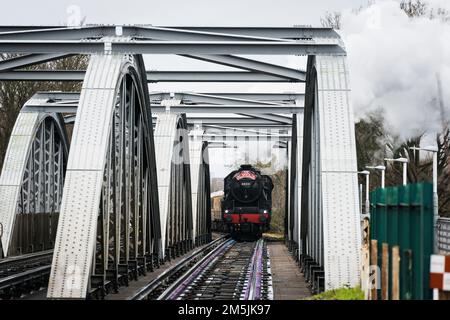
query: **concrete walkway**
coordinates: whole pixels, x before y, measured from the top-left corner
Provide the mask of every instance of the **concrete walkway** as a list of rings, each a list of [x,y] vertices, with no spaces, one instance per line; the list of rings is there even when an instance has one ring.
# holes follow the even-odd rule
[[[267,242],[268,249],[270,255],[271,267],[274,291],[274,300],[297,300],[306,298],[312,295],[298,266],[292,256],[288,251],[287,248],[283,242]]]

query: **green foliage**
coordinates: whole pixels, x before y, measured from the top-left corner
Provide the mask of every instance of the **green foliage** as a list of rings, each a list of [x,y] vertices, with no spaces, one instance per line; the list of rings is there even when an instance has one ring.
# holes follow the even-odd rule
[[[364,292],[358,287],[354,288],[341,288],[339,289],[326,291],[320,294],[307,298],[306,300],[364,300]]]
[[[272,210],[272,216],[270,230],[272,232],[280,233],[284,233],[284,223],[285,213],[283,209],[281,208],[276,208]]]
[[[365,165],[371,165],[375,162],[381,162],[384,157],[384,147],[386,143],[386,134],[384,124],[385,120],[381,109],[368,114],[367,116],[356,123],[355,128],[358,168],[360,171],[365,169]]]
[[[284,234],[284,221],[286,212],[285,208],[286,190],[285,191],[286,183],[286,170],[278,170],[268,175],[272,178],[274,188],[272,194],[272,212],[271,227],[270,231],[273,232]],[[259,161],[252,164],[254,167],[262,171],[272,168],[272,162],[273,160],[266,163]]]

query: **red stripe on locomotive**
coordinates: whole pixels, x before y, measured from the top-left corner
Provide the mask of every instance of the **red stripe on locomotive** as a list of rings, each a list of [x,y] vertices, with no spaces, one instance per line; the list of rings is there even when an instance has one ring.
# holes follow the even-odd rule
[[[251,223],[258,224],[267,224],[269,220],[271,214],[267,213],[262,214],[252,213],[244,213],[240,214],[236,213],[229,213],[224,215],[224,221],[229,224]],[[231,216],[231,221],[230,219]]]

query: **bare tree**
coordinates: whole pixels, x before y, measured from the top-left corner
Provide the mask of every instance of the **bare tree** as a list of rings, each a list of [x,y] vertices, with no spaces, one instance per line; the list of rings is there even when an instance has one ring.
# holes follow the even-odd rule
[[[434,8],[429,6],[429,4],[422,0],[404,0],[400,3],[400,7],[410,18],[421,17],[427,17],[430,19],[439,19],[444,22],[450,22],[450,13],[447,9],[443,8]]]
[[[78,91],[82,88],[79,82],[40,82],[10,81],[0,82],[0,170],[1,170],[6,150],[13,127],[20,109],[27,100],[37,91]],[[88,59],[86,56],[79,55],[55,61],[48,62],[38,66],[28,67],[27,70],[49,69],[52,70],[81,70],[86,68]],[[6,60],[15,56],[13,55],[1,54],[0,60]]]
[[[321,19],[321,23],[323,27],[332,28],[337,30],[341,29],[342,25],[341,26],[342,14],[339,12],[326,12],[325,16],[322,18]]]
[[[403,0],[400,4],[400,8],[410,17],[418,17],[426,15],[428,7],[426,3],[421,0]]]

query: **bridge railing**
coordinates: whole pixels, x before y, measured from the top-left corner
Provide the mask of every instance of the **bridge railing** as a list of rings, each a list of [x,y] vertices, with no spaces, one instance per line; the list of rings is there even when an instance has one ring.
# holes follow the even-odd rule
[[[450,254],[450,218],[439,217],[438,222],[438,247],[441,254]]]

